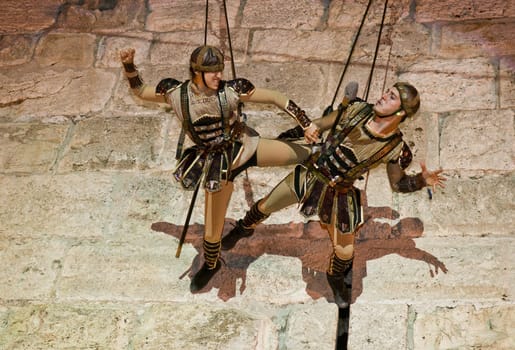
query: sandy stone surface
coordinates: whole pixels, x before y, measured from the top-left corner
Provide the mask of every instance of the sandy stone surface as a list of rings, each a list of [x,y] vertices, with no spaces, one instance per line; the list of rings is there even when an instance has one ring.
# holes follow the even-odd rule
[[[120,49],[136,48],[135,63],[144,82],[153,87],[164,78],[190,79],[188,64],[191,51],[204,42],[205,1],[124,0],[112,1],[22,1],[4,0],[0,18],[0,266],[0,349],[238,349],[282,350],[385,349],[515,349],[514,310],[515,165],[514,161],[515,53],[515,6],[512,0],[389,1],[377,56],[375,52],[383,8],[379,2],[373,2],[349,62],[349,51],[368,1],[227,1],[229,32],[226,26],[222,1],[209,2],[206,43],[220,47],[226,55],[224,78],[244,77],[260,88],[276,89],[297,103],[311,118],[318,118],[327,106],[336,108],[349,81],[359,82],[358,96],[373,103],[397,80],[414,83],[422,99],[419,113],[401,125],[403,138],[414,156],[406,174],[418,174],[424,161],[430,169],[443,168],[447,186],[430,194],[426,189],[410,194],[393,193],[383,164],[355,183],[362,191],[364,223],[355,240],[350,317],[338,311],[325,276],[333,246],[317,217],[304,218],[295,205],[274,214],[231,250],[222,252],[222,268],[202,291],[190,293],[189,282],[202,263],[205,193],[199,193],[180,255],[176,257],[192,195],[172,179],[180,124],[170,106],[143,101],[131,93],[118,58]],[[273,168],[250,168],[235,179],[235,189],[225,215],[224,233],[293,169],[293,165]],[[289,115],[275,105],[246,103],[243,109],[247,124],[265,137],[273,138],[296,124]],[[234,73],[231,65],[229,33],[234,57]],[[337,337],[348,335],[348,347]],[[345,64],[348,68],[337,90]]]

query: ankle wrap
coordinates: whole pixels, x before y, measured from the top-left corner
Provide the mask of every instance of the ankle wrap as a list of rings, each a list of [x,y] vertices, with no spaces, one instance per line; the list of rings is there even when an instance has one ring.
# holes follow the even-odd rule
[[[242,220],[241,223],[244,228],[253,228],[258,224],[263,221],[270,216],[270,214],[266,214],[261,212],[258,208],[259,201],[253,205]]]
[[[205,264],[210,268],[208,269],[213,269],[215,268],[220,254],[221,242],[221,241],[215,242],[217,243],[212,243],[205,240],[204,240],[203,244]]]
[[[352,266],[353,258],[352,258],[348,260],[344,260],[340,259],[334,252],[331,258],[329,267],[328,272],[329,274],[334,276],[337,275],[343,275],[348,272],[351,268]]]

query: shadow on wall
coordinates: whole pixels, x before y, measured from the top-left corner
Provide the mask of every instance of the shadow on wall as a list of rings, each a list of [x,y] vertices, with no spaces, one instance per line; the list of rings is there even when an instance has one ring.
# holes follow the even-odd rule
[[[325,272],[332,249],[328,233],[320,227],[319,222],[311,221],[307,223],[295,223],[275,225],[259,224],[253,236],[242,239],[231,251],[222,251],[222,258],[226,263],[201,292],[206,292],[213,288],[219,288],[218,296],[225,301],[236,295],[236,283],[238,279],[242,280],[239,292],[243,294],[246,287],[246,273],[249,265],[263,255],[269,254],[299,258],[302,263],[302,276],[306,286],[306,291],[314,300],[323,297],[333,303],[333,295],[327,283]],[[397,220],[400,214],[388,207],[365,207],[366,221],[356,236],[352,283],[352,303],[362,293],[362,281],[366,274],[366,261],[392,254],[397,254],[406,258],[428,262],[431,278],[440,270],[447,272],[445,265],[434,256],[416,247],[414,239],[421,236],[423,232],[423,222],[417,218],[403,218],[392,226],[387,221]],[[203,261],[202,255],[203,225],[190,225],[185,242],[193,245],[200,254],[195,257],[189,271],[190,276],[200,268]],[[151,229],[179,238],[184,227],[164,222],[152,223]],[[228,233],[236,221],[227,218],[225,225],[224,234]]]

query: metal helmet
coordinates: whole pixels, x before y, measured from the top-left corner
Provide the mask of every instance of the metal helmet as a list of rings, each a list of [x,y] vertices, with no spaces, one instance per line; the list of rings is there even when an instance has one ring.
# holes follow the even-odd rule
[[[191,69],[202,72],[218,72],[224,70],[224,56],[222,52],[217,48],[212,46],[205,45],[196,48],[191,54],[190,63]]]
[[[406,115],[404,119],[413,115],[418,111],[420,104],[420,99],[419,94],[416,88],[410,84],[405,82],[398,82],[393,85],[399,92],[401,103],[401,109],[405,111]]]

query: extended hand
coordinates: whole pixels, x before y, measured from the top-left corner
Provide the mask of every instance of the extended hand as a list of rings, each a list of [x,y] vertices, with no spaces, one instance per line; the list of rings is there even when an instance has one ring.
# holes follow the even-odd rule
[[[135,50],[134,48],[130,48],[122,50],[118,53],[120,54],[120,58],[122,63],[130,64],[134,62]]]
[[[438,186],[442,188],[446,188],[445,187],[444,181],[446,181],[446,178],[442,175],[440,174],[444,171],[441,168],[435,171],[428,171],[426,167],[425,163],[421,162],[422,175],[427,185],[432,187],[434,193],[435,190],[436,192],[436,186]]]
[[[319,141],[319,128],[313,123],[311,123],[308,128],[307,127],[304,131],[304,136],[307,143],[318,143]]]

